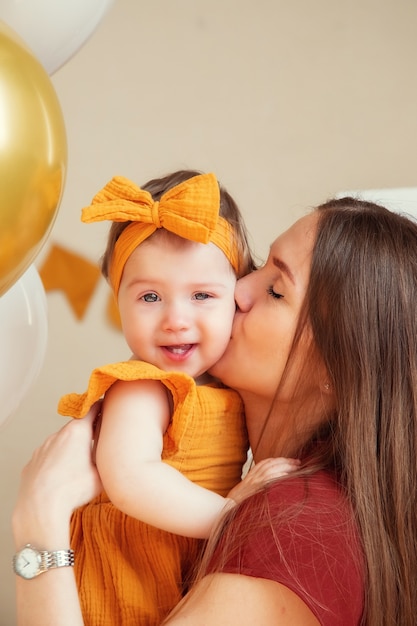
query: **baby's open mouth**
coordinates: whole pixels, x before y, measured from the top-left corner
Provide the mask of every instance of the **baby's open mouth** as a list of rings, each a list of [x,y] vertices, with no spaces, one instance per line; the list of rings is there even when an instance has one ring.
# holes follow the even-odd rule
[[[171,353],[181,355],[179,354],[184,354],[190,350],[193,346],[195,344],[180,344],[182,345],[169,346],[165,346],[165,349]]]

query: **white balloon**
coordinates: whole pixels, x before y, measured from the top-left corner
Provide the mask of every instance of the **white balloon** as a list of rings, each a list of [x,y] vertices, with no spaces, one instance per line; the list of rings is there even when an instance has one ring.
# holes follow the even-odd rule
[[[0,425],[16,410],[38,375],[44,360],[46,350],[48,330],[47,319],[47,304],[45,291],[39,274],[32,264],[21,277],[0,299]]]
[[[42,63],[48,74],[52,74],[69,60],[82,46],[92,34],[112,4],[114,0],[0,0],[0,18],[20,36],[32,51],[35,57]]]

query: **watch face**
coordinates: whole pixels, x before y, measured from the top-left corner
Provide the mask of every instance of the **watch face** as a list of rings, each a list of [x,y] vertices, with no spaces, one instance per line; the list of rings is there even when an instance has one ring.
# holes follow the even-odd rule
[[[15,572],[24,578],[29,579],[33,578],[40,573],[41,557],[38,551],[30,547],[25,547],[14,557],[14,566]]]

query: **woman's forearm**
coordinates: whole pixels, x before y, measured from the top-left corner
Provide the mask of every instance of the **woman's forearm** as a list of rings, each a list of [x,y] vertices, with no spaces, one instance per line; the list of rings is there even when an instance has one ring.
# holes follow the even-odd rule
[[[23,470],[18,494],[13,514],[12,525],[16,553],[28,544],[41,551],[69,550],[70,546],[69,533],[70,518],[73,510],[88,501],[100,492],[101,484],[96,470],[91,460],[92,425],[94,417],[94,410],[89,416],[78,422],[72,421],[50,437],[34,453],[32,458]],[[54,567],[30,579],[24,579],[16,573],[17,626],[83,626],[83,620],[80,608],[73,566]],[[20,561],[24,572],[26,563],[24,556]]]
[[[51,570],[29,581],[16,576],[17,626],[83,626],[83,620],[80,608],[74,574],[72,568],[61,568]]]
[[[54,568],[31,579],[27,580],[16,574],[17,626],[83,626],[83,621],[79,604],[73,568],[69,567]],[[41,509],[41,503],[32,495],[35,501],[22,499],[18,499],[13,516],[12,525],[16,552],[28,544],[39,550],[69,550],[69,519],[65,516],[56,518],[47,502],[44,514]]]

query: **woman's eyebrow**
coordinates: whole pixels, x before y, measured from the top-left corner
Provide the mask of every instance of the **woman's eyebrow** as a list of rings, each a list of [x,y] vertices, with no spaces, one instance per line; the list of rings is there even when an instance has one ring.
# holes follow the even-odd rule
[[[280,259],[276,257],[273,257],[273,264],[285,274],[294,285],[295,281],[294,276],[289,268],[287,264]]]

